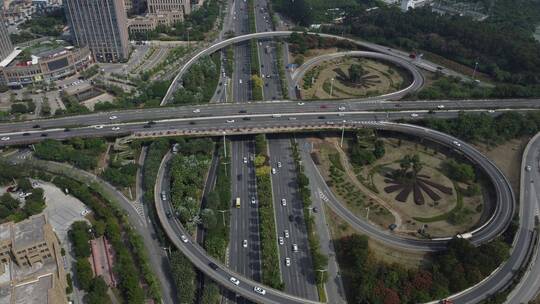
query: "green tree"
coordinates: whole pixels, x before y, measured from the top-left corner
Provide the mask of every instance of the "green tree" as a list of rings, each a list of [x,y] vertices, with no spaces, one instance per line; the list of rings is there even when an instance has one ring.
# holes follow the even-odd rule
[[[76,277],[80,287],[84,290],[88,291],[90,288],[92,282],[93,274],[92,270],[91,265],[87,258],[83,257],[79,257],[76,261],[75,267],[76,271]]]

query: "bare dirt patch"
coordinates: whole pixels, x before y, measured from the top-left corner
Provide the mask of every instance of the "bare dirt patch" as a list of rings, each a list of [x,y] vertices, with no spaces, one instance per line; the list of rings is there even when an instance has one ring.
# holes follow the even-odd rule
[[[519,188],[521,167],[522,153],[530,138],[524,136],[523,138],[515,139],[508,141],[495,147],[488,147],[484,145],[478,144],[475,145],[476,148],[490,159],[494,161],[497,166],[501,169],[510,182],[515,193],[519,193]]]

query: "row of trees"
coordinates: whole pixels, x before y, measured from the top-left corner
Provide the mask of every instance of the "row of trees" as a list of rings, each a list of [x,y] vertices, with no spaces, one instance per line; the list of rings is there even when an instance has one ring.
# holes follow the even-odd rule
[[[367,236],[354,234],[340,239],[336,241],[337,256],[341,266],[343,276],[349,286],[347,295],[350,303],[421,303],[444,298],[450,294],[464,289],[476,283],[489,274],[502,262],[509,257],[509,245],[499,240],[495,240],[479,247],[474,246],[465,239],[453,239],[448,245],[448,249],[432,256],[432,264],[418,270],[406,269],[399,265],[391,265],[377,260],[369,249]]]
[[[104,303],[102,304],[112,303],[108,295],[107,296],[108,287],[101,277],[93,277],[93,271],[89,259],[91,253],[90,240],[92,237],[91,231],[95,231],[96,235],[103,235],[105,227],[103,222],[97,222],[101,224],[94,228],[84,221],[77,221],[72,224],[68,233],[69,238],[73,246],[74,255],[76,259],[75,266],[75,272],[78,284],[80,288],[87,292],[84,297],[85,303]]]
[[[128,226],[127,220],[123,217],[123,213],[110,201],[103,197],[97,189],[95,185],[86,185],[65,177],[57,176],[51,181],[58,187],[62,189],[68,189],[69,193],[76,197],[90,207],[94,212],[95,221],[93,232],[95,236],[105,235],[110,242],[115,252],[115,264],[114,271],[119,279],[118,287],[124,300],[130,303],[144,303],[146,295],[154,300],[159,301],[160,297],[160,290],[159,283],[154,276],[151,269],[141,240]],[[145,289],[140,288],[141,280],[149,286]],[[85,252],[87,250],[78,245],[80,252]],[[85,269],[85,262],[81,262],[79,266]],[[87,280],[88,285],[86,287],[91,288],[91,281]]]
[[[97,165],[100,155],[105,152],[107,145],[105,140],[100,138],[72,138],[65,142],[48,139],[34,145],[35,151],[35,156],[42,159],[63,162],[67,162],[84,170],[95,169]]]
[[[493,117],[485,113],[460,113],[458,117],[454,119],[437,119],[433,118],[423,121],[422,124],[426,126],[455,136],[469,142],[480,142],[493,145],[515,138],[522,136],[530,136],[536,134],[540,129],[540,111],[531,111],[524,114],[516,112],[505,112],[500,115]]]
[[[308,241],[312,258],[314,272],[327,269],[328,263],[328,257],[321,252],[320,241],[318,236],[314,227],[314,219],[310,212],[310,208],[312,204],[311,197],[311,193],[309,185],[309,178],[305,175],[298,149],[298,144],[294,141],[292,141],[292,151],[293,158],[296,164],[297,177],[299,193],[303,203],[304,212],[303,213],[308,237]],[[317,284],[324,284],[327,280],[327,276],[316,275]]]
[[[283,284],[281,277],[280,268],[276,266],[279,262],[276,231],[272,190],[271,186],[270,167],[268,164],[267,143],[266,138],[264,134],[257,134],[255,141],[256,158],[255,160],[256,180],[259,208],[259,217],[261,245],[262,271],[262,283],[277,289],[283,289]]]

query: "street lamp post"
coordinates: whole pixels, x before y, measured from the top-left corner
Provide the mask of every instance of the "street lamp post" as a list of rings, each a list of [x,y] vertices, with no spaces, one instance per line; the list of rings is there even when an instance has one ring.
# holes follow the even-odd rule
[[[340,148],[342,148],[343,147],[344,135],[345,124],[346,120],[343,120],[342,128],[341,137],[340,144]]]
[[[223,137],[224,153],[224,157],[227,158],[227,153],[226,138],[226,133],[227,132],[223,131]]]
[[[330,95],[332,98],[333,94],[333,88],[334,80],[336,79],[332,78],[331,77],[331,82]]]
[[[317,269],[316,271],[320,273],[321,274],[320,281],[322,284],[323,280],[323,274],[328,270],[324,269]]]
[[[216,210],[222,214],[222,217],[223,225],[225,225],[225,219],[224,215],[226,211],[227,212],[230,210]]]
[[[478,63],[476,60],[475,65],[472,75],[472,79],[474,80],[475,79],[475,75],[478,67]]]

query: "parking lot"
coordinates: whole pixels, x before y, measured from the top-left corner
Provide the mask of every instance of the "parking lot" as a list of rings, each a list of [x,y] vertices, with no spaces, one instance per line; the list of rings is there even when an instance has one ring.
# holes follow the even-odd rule
[[[47,214],[50,224],[57,235],[62,244],[66,244],[67,238],[67,233],[71,224],[76,221],[84,220],[83,212],[88,209],[83,203],[73,196],[67,195],[55,186],[49,183],[38,182],[37,187],[43,188],[46,201],[46,207],[44,212]]]

